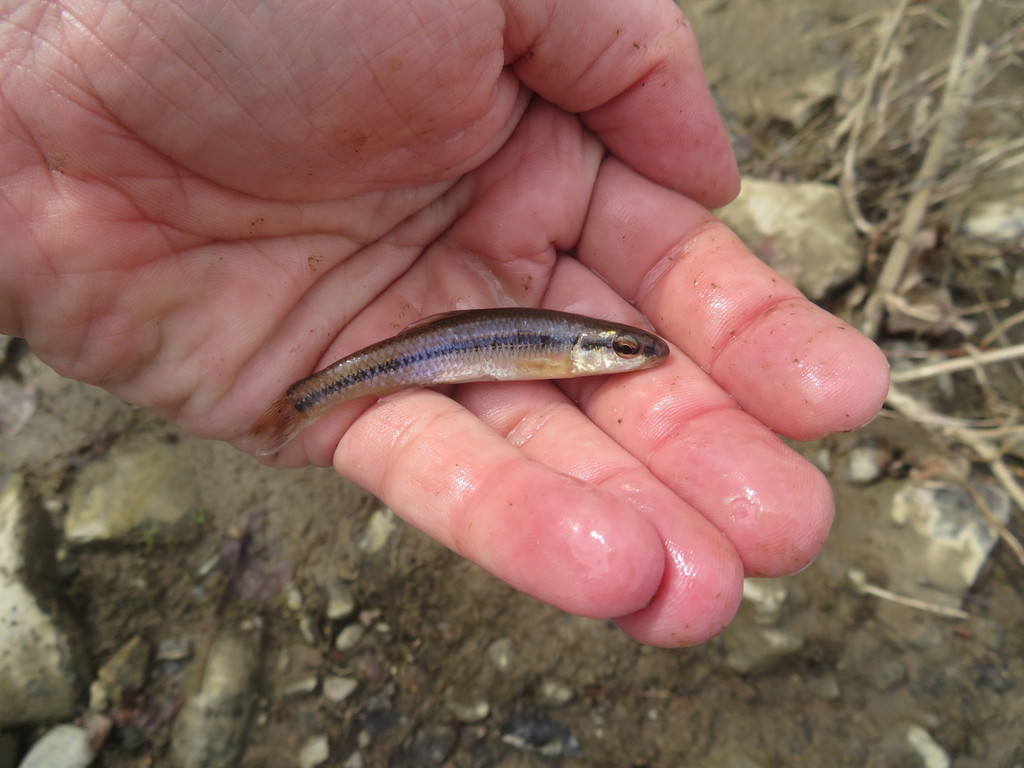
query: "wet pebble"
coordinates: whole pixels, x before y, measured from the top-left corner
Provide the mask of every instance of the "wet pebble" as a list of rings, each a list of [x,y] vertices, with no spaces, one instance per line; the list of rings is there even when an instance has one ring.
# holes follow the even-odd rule
[[[286,697],[291,697],[308,695],[314,692],[320,683],[316,676],[307,676],[294,681],[285,685],[281,690],[281,694]]]
[[[355,612],[356,604],[354,596],[348,583],[339,578],[333,578],[328,582],[327,589],[328,599],[326,613],[328,619],[335,621],[347,618]]]
[[[354,648],[361,640],[365,633],[365,628],[357,622],[346,626],[339,632],[335,640],[335,648],[339,651],[345,652]]]
[[[565,682],[556,678],[545,678],[541,683],[539,691],[541,703],[549,707],[561,707],[571,702],[575,696],[573,689]]]
[[[490,704],[488,700],[482,697],[473,697],[465,699],[453,696],[445,704],[457,721],[464,723],[477,723],[486,719],[490,713]]]
[[[34,744],[19,765],[19,768],[86,768],[93,760],[95,756],[90,746],[89,733],[83,728],[75,725],[63,724],[55,727],[49,731]]]
[[[358,680],[352,677],[336,676],[330,676],[324,679],[323,686],[323,694],[326,699],[335,703],[339,703],[353,694],[358,688]]]
[[[515,657],[515,644],[510,638],[499,638],[491,643],[487,648],[487,654],[493,666],[500,672],[507,672],[513,668]]]
[[[299,768],[314,768],[323,764],[328,760],[330,753],[328,737],[321,734],[312,737],[301,747],[298,757],[298,762]]]

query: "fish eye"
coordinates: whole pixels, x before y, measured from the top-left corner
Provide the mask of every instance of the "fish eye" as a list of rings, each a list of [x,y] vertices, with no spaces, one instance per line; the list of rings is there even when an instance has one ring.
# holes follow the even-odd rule
[[[612,341],[612,348],[617,355],[627,359],[635,357],[641,352],[642,345],[637,337],[631,334],[621,334]]]

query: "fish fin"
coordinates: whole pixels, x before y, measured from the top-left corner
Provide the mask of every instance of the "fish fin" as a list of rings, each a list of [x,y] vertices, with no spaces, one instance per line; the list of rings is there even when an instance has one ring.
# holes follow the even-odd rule
[[[465,310],[455,310],[451,311],[434,314],[415,321],[404,328],[401,333],[443,320],[453,316],[465,314]]]
[[[241,448],[258,456],[270,455],[278,452],[298,435],[310,422],[295,406],[293,398],[286,392],[272,404],[249,430],[241,441]]]

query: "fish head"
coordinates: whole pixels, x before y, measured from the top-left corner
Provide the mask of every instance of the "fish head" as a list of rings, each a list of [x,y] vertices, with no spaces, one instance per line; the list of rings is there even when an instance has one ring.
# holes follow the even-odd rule
[[[570,355],[574,369],[574,375],[587,375],[625,372],[650,368],[661,364],[669,355],[669,348],[666,342],[655,334],[635,327],[609,324],[608,328],[581,333],[577,338]]]

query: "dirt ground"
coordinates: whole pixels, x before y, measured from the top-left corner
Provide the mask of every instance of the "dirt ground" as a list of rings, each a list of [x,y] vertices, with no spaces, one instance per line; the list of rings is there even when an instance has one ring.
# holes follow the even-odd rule
[[[850,568],[863,570],[869,583],[892,586],[892,564],[904,556],[889,541],[891,500],[908,482],[955,473],[962,484],[999,483],[997,465],[1021,481],[1020,405],[1024,402],[1024,375],[1016,362],[986,367],[987,375],[949,374],[902,385],[906,394],[936,414],[1015,427],[998,439],[941,430],[918,411],[894,406],[868,429],[799,448],[830,472],[837,500],[837,524],[821,558],[799,575],[781,580],[784,604],[772,627],[797,645],[755,655],[763,661],[748,669],[737,663],[737,649],[776,637],[759,629],[756,604],[745,602],[736,626],[701,647],[668,651],[639,646],[608,623],[573,618],[516,593],[386,514],[372,497],[326,470],[269,470],[226,446],[195,440],[97,390],[58,378],[26,353],[18,370],[41,394],[31,426],[0,449],[0,466],[25,470],[59,526],[75,473],[113,446],[173,445],[192,455],[203,506],[187,541],[62,549],[61,577],[97,667],[132,637],[193,639],[196,659],[218,630],[241,623],[260,637],[261,661],[253,695],[258,699],[244,767],[291,766],[312,734],[328,735],[331,766],[686,766],[694,768],[1024,766],[1024,563],[1005,540],[996,547],[960,606],[970,618],[955,619],[862,592],[849,578]],[[822,299],[825,305],[859,326],[919,185],[915,180],[941,119],[936,119],[962,16],[956,2],[910,3],[892,37],[888,57],[875,62],[896,2],[709,0],[685,5],[745,172],[762,178],[854,183],[854,198],[870,228],[860,240],[868,259],[859,278]],[[910,327],[883,325],[875,336],[895,360],[941,360],[970,348],[995,349],[1024,342],[1024,325],[989,332],[1024,309],[1024,244],[980,242],[961,234],[961,224],[973,204],[998,198],[1020,162],[1024,116],[1024,10],[1018,2],[983,4],[971,40],[988,42],[990,56],[943,163],[896,291],[905,298]],[[100,766],[165,766],[170,715],[187,689],[196,664],[161,662],[103,749]],[[330,675],[355,678],[359,687],[342,702],[288,688],[299,680]],[[878,477],[868,484],[847,481],[848,457],[864,445],[883,446]],[[331,584],[348,583],[356,603],[350,618],[326,617]],[[366,630],[353,649],[337,650],[334,637],[348,624]],[[1014,505],[1007,535],[1024,536],[1024,518]],[[234,571],[208,568],[216,557],[236,557]],[[852,141],[851,174],[843,162]]]

